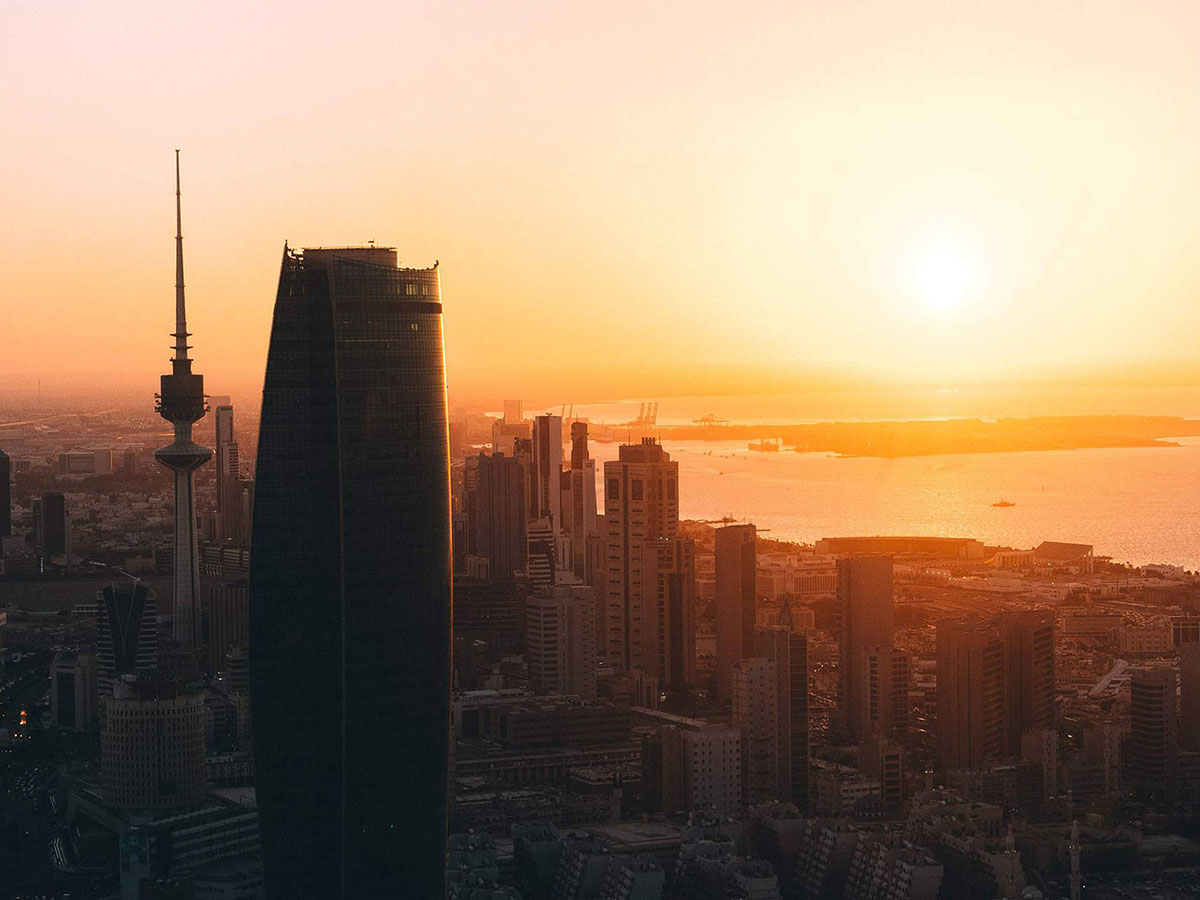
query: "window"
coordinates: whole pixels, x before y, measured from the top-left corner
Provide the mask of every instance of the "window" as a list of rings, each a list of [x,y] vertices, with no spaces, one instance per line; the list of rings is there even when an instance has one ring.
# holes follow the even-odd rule
[[[611,478],[607,480],[607,499],[614,500],[619,499],[620,493],[620,480],[617,478]]]
[[[668,479],[666,483],[666,492],[667,500],[672,501],[676,500],[676,481],[673,479]]]
[[[643,481],[640,479],[634,479],[632,482],[632,500],[637,501],[643,500]]]

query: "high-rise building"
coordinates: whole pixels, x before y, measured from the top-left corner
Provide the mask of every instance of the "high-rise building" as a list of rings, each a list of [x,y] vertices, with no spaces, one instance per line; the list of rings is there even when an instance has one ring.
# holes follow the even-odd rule
[[[46,492],[34,501],[35,536],[39,557],[45,562],[66,557],[68,546],[68,519],[64,494],[57,492]]]
[[[1188,750],[1200,750],[1200,642],[1189,642],[1180,645],[1179,652],[1180,676],[1180,719],[1179,742],[1181,747]]]
[[[1004,723],[1005,643],[1001,630],[992,622],[943,622],[938,624],[936,640],[937,682],[937,727],[940,763],[944,770],[979,768],[987,761],[999,759],[1005,755]]]
[[[467,490],[468,544],[470,555],[488,559],[488,577],[500,580],[510,580],[526,569],[527,547],[527,524],[525,494],[525,471],[519,459],[499,452],[490,456],[481,453],[472,460],[476,483]]]
[[[835,613],[839,652],[838,702],[840,718],[848,736],[860,741],[890,733],[893,725],[893,563],[891,557],[881,556],[844,557],[837,562],[837,584]]]
[[[782,802],[792,802],[801,812],[807,808],[809,801],[809,767],[810,753],[808,653],[807,634],[793,629],[781,613],[779,625],[757,628],[754,637],[754,654],[775,663],[776,679],[778,759],[778,784],[775,797]]]
[[[598,532],[596,493],[596,473],[595,460],[591,459],[588,450],[588,423],[575,421],[571,425],[571,435],[572,443],[569,470],[566,474],[567,484],[564,493],[567,505],[565,509],[563,526],[570,540],[571,552],[571,569],[576,578],[589,580],[591,576],[588,551],[590,542]]]
[[[246,649],[249,645],[249,586],[244,583],[234,584],[213,584],[209,589],[207,609],[207,645],[209,657],[209,672],[213,674],[224,671],[227,654],[235,648]]]
[[[527,547],[525,575],[531,584],[545,586],[552,585],[555,581],[557,564],[553,525],[550,517],[540,517],[529,521],[527,525]]]
[[[69,651],[60,651],[55,654],[51,667],[51,718],[55,727],[76,730],[86,730],[99,719],[99,698],[97,660],[95,654]]]
[[[731,697],[732,669],[735,663],[750,653],[756,621],[757,595],[756,531],[754,524],[724,526],[715,531],[715,593],[717,694],[720,699],[727,700]]]
[[[530,688],[540,694],[567,694],[590,700],[596,698],[596,669],[594,591],[589,586],[560,584],[535,590],[527,602],[526,656],[528,661]]]
[[[11,536],[11,461],[7,454],[0,450],[0,539]]]
[[[503,421],[507,424],[520,424],[523,420],[523,402],[519,399],[503,400]]]
[[[98,684],[101,696],[111,695],[114,684],[124,676],[147,676],[159,669],[157,622],[157,608],[153,592],[140,583],[126,585],[109,585],[97,592],[97,601],[94,607],[81,607],[76,611],[95,616],[98,665]]]
[[[131,679],[117,681],[112,695],[103,698],[104,713],[101,734],[101,786],[106,801],[115,808],[132,812],[181,808],[199,804],[206,794],[205,711],[203,694],[186,690],[172,681]]]
[[[242,495],[242,486],[238,444],[234,436],[233,415],[234,410],[227,397],[212,398],[215,418],[216,486],[217,515],[220,539],[238,544],[244,544],[247,538]],[[217,399],[226,401],[217,405]]]
[[[1130,731],[1125,747],[1125,756],[1128,786],[1144,797],[1163,799],[1174,796],[1178,779],[1178,758],[1177,671],[1172,668],[1138,668],[1130,672]]]
[[[605,603],[597,634],[603,636],[604,657],[609,664],[625,669],[632,668],[631,641],[632,607],[640,587],[643,556],[638,542],[676,537],[678,533],[678,465],[653,438],[644,438],[641,443],[620,446],[617,460],[606,461],[604,467],[604,493],[605,501],[604,546],[605,570],[603,574]]]
[[[161,376],[156,411],[173,426],[174,438],[172,443],[157,450],[154,458],[174,472],[174,544],[172,604],[175,640],[182,649],[189,650],[197,646],[201,631],[198,556],[198,540],[194,485],[194,472],[212,457],[212,452],[192,441],[193,424],[205,415],[203,376],[192,372],[186,320],[179,168],[179,156],[176,150],[176,203],[177,219],[174,353],[171,374]]]
[[[1046,610],[1024,610],[1001,614],[998,620],[1004,633],[1006,662],[1005,694],[1006,700],[1006,755],[1017,756],[1022,753],[1022,736],[1031,731],[1054,728],[1055,721],[1055,614]]]
[[[717,812],[735,816],[741,811],[741,734],[737,729],[717,726],[684,729],[680,734],[682,747],[683,804],[686,810],[710,807]]]
[[[632,552],[640,550],[642,557],[633,588],[630,611],[630,667],[656,677],[659,683],[674,690],[683,690],[695,680],[695,558],[694,543],[690,538],[664,538],[641,540],[630,547]]]
[[[250,573],[250,644],[254,758],[268,898],[435,897],[444,893],[449,720],[451,572],[449,472],[439,270],[398,268],[395,249],[372,246],[284,251],[266,369],[259,440]]]
[[[562,501],[562,420],[560,416],[542,415],[534,418],[533,433],[533,457],[532,486],[535,517],[545,517],[550,519],[552,527],[556,533],[563,530]]]
[[[780,761],[779,756],[776,664],[766,659],[750,658],[736,661],[732,670],[731,696],[732,724],[741,734],[741,759],[742,803],[746,807],[771,801],[777,797]]]

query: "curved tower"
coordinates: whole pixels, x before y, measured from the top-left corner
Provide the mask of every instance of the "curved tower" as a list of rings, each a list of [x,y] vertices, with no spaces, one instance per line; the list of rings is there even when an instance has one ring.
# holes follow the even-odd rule
[[[450,669],[451,567],[448,438],[438,269],[398,269],[395,249],[367,247],[291,251],[285,247],[267,359],[257,462],[250,579],[250,651],[254,754],[267,898],[438,898],[444,896]]]
[[[177,214],[176,265],[175,340],[171,374],[163,375],[155,409],[174,427],[174,441],[155,452],[155,459],[174,472],[175,499],[173,593],[174,638],[181,647],[191,649],[197,645],[200,634],[197,533],[193,473],[212,457],[212,451],[193,442],[191,426],[205,415],[203,376],[192,372],[188,352],[184,289],[179,153],[176,149],[176,210]]]

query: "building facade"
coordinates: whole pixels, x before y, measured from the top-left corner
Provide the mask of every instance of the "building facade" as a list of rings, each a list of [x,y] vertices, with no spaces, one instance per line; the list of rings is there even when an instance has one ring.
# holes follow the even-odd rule
[[[449,715],[451,575],[449,468],[439,269],[398,269],[395,249],[371,247],[295,251],[285,248],[267,361],[258,452],[250,577],[250,644],[254,755],[268,898],[440,896],[444,890]]]

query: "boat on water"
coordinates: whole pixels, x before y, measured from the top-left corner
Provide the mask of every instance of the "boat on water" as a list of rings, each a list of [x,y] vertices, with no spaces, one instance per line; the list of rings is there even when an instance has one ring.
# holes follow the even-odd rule
[[[780,438],[774,439],[764,439],[748,443],[748,448],[750,451],[763,452],[776,452],[780,451],[782,442]]]
[[[1002,508],[1006,508],[1015,506],[1016,504],[1005,499],[1002,499],[992,504],[993,507]]]

